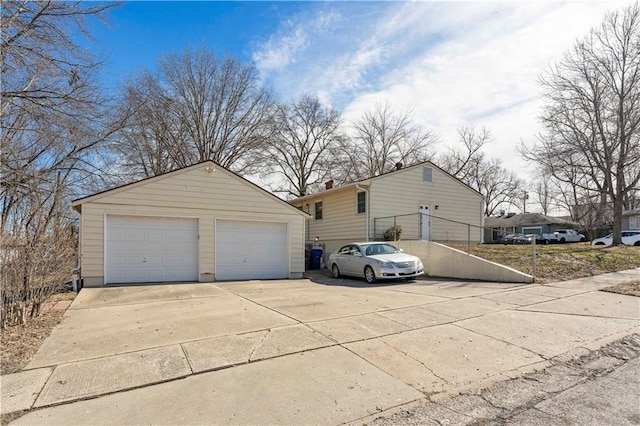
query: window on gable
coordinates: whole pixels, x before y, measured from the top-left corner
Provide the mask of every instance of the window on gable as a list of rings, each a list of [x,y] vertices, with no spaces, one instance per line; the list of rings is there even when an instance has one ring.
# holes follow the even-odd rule
[[[315,202],[315,219],[318,220],[322,219],[323,217],[323,202],[321,201],[317,202]]]
[[[357,193],[357,212],[358,214],[367,212],[366,211],[366,192],[362,191]]]
[[[424,167],[423,170],[423,182],[426,183],[432,183],[433,175],[433,169],[429,167]]]

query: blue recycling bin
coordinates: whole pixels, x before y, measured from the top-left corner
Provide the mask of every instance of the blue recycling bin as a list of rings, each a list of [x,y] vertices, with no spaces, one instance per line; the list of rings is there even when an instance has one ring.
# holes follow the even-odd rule
[[[321,267],[322,262],[323,250],[321,249],[312,249],[311,252],[310,265],[310,269],[320,269]]]

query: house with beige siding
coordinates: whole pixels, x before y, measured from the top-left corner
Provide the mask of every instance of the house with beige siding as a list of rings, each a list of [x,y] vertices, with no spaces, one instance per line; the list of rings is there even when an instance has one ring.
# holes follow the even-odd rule
[[[180,282],[209,282],[217,280],[300,278],[304,272],[305,221],[307,214],[210,160],[185,168],[75,200],[72,207],[80,214],[80,274],[84,286],[100,286],[108,284]]]
[[[482,242],[484,199],[481,194],[430,162],[426,162],[404,168],[400,165],[392,172],[334,188],[329,181],[325,191],[291,200],[291,204],[310,215],[307,225],[307,234],[310,239],[317,239],[325,243],[325,253],[330,253],[346,243],[356,241],[381,240],[385,239],[385,231],[402,228],[401,240],[417,240],[452,243],[470,242],[475,243]],[[387,232],[387,237],[394,236],[392,232]]]

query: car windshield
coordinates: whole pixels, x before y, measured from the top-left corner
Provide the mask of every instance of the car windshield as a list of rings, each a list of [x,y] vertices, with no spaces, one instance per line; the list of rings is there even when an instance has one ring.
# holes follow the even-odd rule
[[[372,245],[363,246],[364,252],[365,250],[365,255],[370,256],[370,255],[387,254],[398,253],[399,251],[397,248],[389,244],[370,244]]]

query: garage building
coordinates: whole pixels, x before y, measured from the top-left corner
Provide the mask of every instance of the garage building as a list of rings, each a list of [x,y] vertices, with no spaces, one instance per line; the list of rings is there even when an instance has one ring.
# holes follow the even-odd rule
[[[279,198],[211,161],[207,161],[185,168],[75,200],[72,207],[80,214],[80,268],[84,286],[101,286],[107,284],[179,282],[209,282],[217,280],[276,279],[302,277],[304,270],[305,219],[307,215]]]

